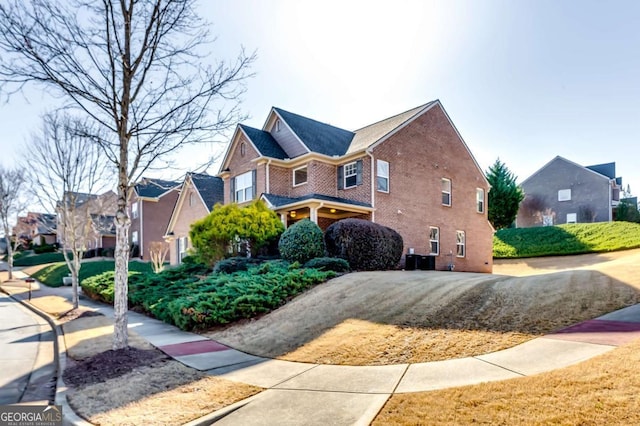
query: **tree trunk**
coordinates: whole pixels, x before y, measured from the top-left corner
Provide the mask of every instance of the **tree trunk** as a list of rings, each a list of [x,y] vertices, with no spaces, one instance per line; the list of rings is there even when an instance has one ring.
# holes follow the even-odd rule
[[[79,251],[74,254],[73,264],[71,269],[72,283],[72,294],[73,292],[72,300],[73,308],[76,309],[79,307],[79,295],[78,297],[79,279],[80,264],[81,260]]]
[[[11,246],[11,242],[9,237],[7,237],[7,253],[8,275],[8,280],[12,280],[13,278],[13,249]],[[5,235],[11,235],[5,232]]]

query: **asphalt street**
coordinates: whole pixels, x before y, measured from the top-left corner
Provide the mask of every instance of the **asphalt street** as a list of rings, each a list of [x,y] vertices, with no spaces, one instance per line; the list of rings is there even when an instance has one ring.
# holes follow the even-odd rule
[[[0,405],[22,403],[47,402],[53,395],[53,385],[55,378],[53,333],[47,322],[5,294],[0,293]]]

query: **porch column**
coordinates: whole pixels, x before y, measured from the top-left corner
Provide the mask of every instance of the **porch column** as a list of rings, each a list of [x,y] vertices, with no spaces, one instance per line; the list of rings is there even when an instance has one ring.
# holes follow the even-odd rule
[[[280,219],[283,224],[286,230],[287,226],[287,214],[286,212],[284,213],[280,213]]]
[[[318,224],[318,207],[310,207],[310,219],[313,223]]]

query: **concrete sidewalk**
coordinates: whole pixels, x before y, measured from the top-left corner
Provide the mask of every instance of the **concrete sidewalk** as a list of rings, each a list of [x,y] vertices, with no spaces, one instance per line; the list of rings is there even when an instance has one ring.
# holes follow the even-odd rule
[[[182,331],[175,327],[134,312],[129,311],[129,327],[152,344],[173,358],[188,366],[229,380],[251,384],[265,388],[264,392],[212,414],[191,424],[209,424],[215,420],[218,424],[241,425],[276,424],[281,425],[370,424],[391,394],[427,391],[521,377],[566,367],[606,352],[640,337],[640,305],[635,305],[501,351],[478,356],[435,362],[381,366],[345,366],[298,363],[264,358],[241,352],[200,335]],[[82,298],[81,305],[113,318],[113,307]],[[71,299],[70,288],[50,288],[42,286],[36,291],[38,295],[57,295]]]

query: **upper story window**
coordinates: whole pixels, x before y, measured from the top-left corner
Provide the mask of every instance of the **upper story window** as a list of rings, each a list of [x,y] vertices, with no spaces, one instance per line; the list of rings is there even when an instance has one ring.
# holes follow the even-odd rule
[[[476,198],[477,212],[480,213],[484,213],[484,190],[480,188],[476,188]]]
[[[138,206],[138,202],[136,200],[131,206],[132,219],[136,219],[139,217]]]
[[[276,119],[274,127],[275,131],[275,132],[279,132],[281,129],[281,123],[279,119]]]
[[[562,189],[558,191],[558,201],[570,201],[571,199],[571,189]]]
[[[389,192],[389,163],[385,161],[381,160],[377,160],[377,190],[383,192]]]
[[[243,174],[239,175],[234,178],[234,191],[235,197],[234,201],[241,203],[247,201],[252,200],[254,196],[253,183],[253,171],[250,171]]]
[[[457,257],[465,257],[466,247],[466,238],[465,231],[456,231],[456,253]]]
[[[441,181],[442,200],[442,204],[446,206],[451,206],[451,180],[446,178],[442,178]]]
[[[357,185],[357,166],[356,162],[355,162],[344,165],[344,189],[354,187]]]
[[[193,192],[192,191],[189,195],[189,206],[193,206],[195,202],[195,193]]]
[[[429,231],[430,249],[430,255],[439,255],[439,228],[437,227],[430,227]]]
[[[293,170],[293,186],[298,186],[307,183],[308,177],[308,168],[306,164],[305,166],[297,168]]]
[[[243,141],[240,146],[240,153],[243,158],[246,154],[246,145]]]

